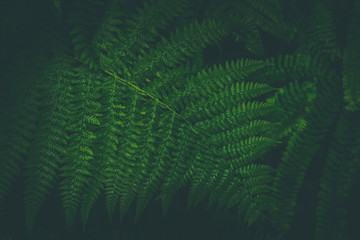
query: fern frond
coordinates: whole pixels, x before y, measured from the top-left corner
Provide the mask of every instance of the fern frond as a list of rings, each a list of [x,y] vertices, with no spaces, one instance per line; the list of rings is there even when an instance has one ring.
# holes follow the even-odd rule
[[[318,71],[317,67],[314,63],[310,55],[304,54],[298,53],[300,54],[288,55],[278,55],[275,59],[275,56],[265,60],[269,65],[269,67],[265,68],[264,71],[257,73],[255,77],[256,81],[269,84],[282,86],[288,83],[289,79],[292,81],[296,80],[301,82],[305,80],[309,81],[313,80],[311,78],[314,72]]]
[[[217,94],[214,94],[211,99],[203,99],[199,101],[186,111],[185,114],[188,112],[196,112],[196,116],[192,117],[193,121],[202,121],[210,117],[219,115],[219,114],[232,107],[236,107],[239,103],[243,103],[247,101],[247,99],[254,98],[274,90],[273,88],[266,84],[259,83],[245,82],[229,84],[224,90]],[[212,91],[208,89],[206,90]]]
[[[49,188],[53,187],[57,177],[61,158],[65,154],[64,146],[66,145],[67,135],[65,131],[67,111],[67,105],[69,90],[67,78],[71,79],[72,74],[70,68],[72,64],[63,59],[59,59],[54,61],[47,73],[47,77],[41,81],[42,89],[48,89],[49,93],[41,98],[44,103],[39,121],[42,123],[36,130],[35,134],[36,138],[32,147],[30,157],[25,163],[24,175],[27,176],[24,193],[25,216],[27,227],[30,231],[34,224],[36,216],[40,209],[49,192]]]
[[[192,178],[188,197],[189,203],[195,205],[210,193],[209,207],[219,199],[222,206],[232,199],[236,203],[245,198],[249,192],[256,191],[257,185],[251,185],[245,193],[243,187],[236,179],[240,169],[258,158],[277,142],[270,138],[266,137],[267,131],[275,127],[275,123],[260,119],[270,113],[273,105],[264,102],[248,101],[275,90],[267,84],[239,81],[247,75],[269,65],[259,62],[237,62],[230,65],[226,64],[226,68],[219,67],[201,74],[203,81],[200,86],[204,85],[197,97],[197,104],[192,104],[190,108],[185,108],[185,115],[193,115],[189,118],[194,122],[196,127],[207,133],[208,137],[207,142],[212,149],[211,154],[200,154],[194,163],[194,174]],[[192,98],[190,91],[183,102],[183,106],[190,106]],[[261,212],[260,208],[253,206],[252,210],[256,208]],[[244,195],[239,195],[238,191],[242,191]],[[215,76],[213,82],[209,81]],[[233,82],[232,78],[239,80]],[[259,206],[265,204],[258,202]],[[246,219],[251,224],[254,219],[250,221]]]
[[[126,211],[129,206],[129,199],[133,199],[135,197],[136,193],[133,188],[133,184],[138,184],[136,174],[141,166],[137,164],[140,156],[137,157],[138,152],[146,139],[142,138],[144,133],[141,128],[146,128],[149,120],[151,116],[144,117],[143,111],[145,111],[145,107],[150,104],[138,90],[130,88],[127,92],[127,95],[128,101],[123,110],[124,118],[126,115],[126,120],[121,130],[118,147],[119,151],[116,158],[110,162],[107,169],[106,190],[106,199],[107,207],[110,217],[111,217],[120,197],[123,200],[119,202],[121,209],[120,215],[121,219],[125,215]]]
[[[211,136],[210,141],[220,147],[233,142],[239,142],[239,141],[248,137],[258,135],[262,133],[265,133],[275,128],[278,124],[269,121],[258,119],[256,119],[249,122],[245,122],[242,126],[232,128],[226,131],[220,132]]]
[[[273,109],[272,105],[268,103],[254,101],[244,102],[232,107],[232,109],[227,110],[223,113],[216,116],[212,116],[211,113],[208,113],[211,118],[196,123],[195,126],[198,129],[203,129],[202,133],[203,132],[208,132],[212,134],[217,133],[222,131],[226,131],[248,123],[252,119],[256,119],[265,116],[270,113]]]
[[[188,181],[192,174],[192,170],[191,170],[195,157],[199,150],[199,140],[197,136],[193,137],[189,128],[190,127],[180,127],[177,134],[178,136],[173,144],[176,146],[176,150],[171,151],[169,158],[170,165],[169,169],[164,177],[164,181],[161,187],[161,193],[160,197],[162,201],[162,207],[164,215],[166,215],[168,208],[169,208],[172,196],[174,195],[179,188],[184,186]]]
[[[354,172],[359,163],[359,159],[357,159],[357,155],[359,152],[359,145],[360,129],[357,121],[360,117],[359,114],[353,114],[348,112],[344,112],[338,121],[333,142],[329,150],[326,165],[323,171],[320,183],[321,189],[318,196],[317,217],[315,240],[332,239],[343,239],[346,219],[345,220],[347,210],[345,207],[345,202],[348,197],[351,186],[351,180]]]
[[[195,22],[181,30],[177,29],[175,33],[171,32],[169,41],[163,37],[162,37],[160,42],[155,49],[151,50],[143,56],[139,56],[138,63],[131,70],[133,80],[139,87],[150,84],[145,81],[152,81],[150,80],[154,75],[154,69],[164,70],[166,66],[172,68],[184,61],[186,57],[195,55],[195,54],[200,52],[206,45],[216,42],[226,35],[229,31],[229,27],[222,23],[211,19],[209,20],[205,20],[201,23]]]
[[[253,1],[247,0],[246,2],[252,12],[251,16],[255,18],[256,15],[256,19],[255,22],[257,22],[258,26],[272,34],[276,36],[280,33],[276,32],[280,30],[280,28],[276,25],[282,22],[281,20],[282,14],[280,13],[281,9],[281,5],[279,0],[271,1],[272,2],[261,0],[257,0]]]
[[[90,162],[89,171],[92,174],[89,177],[89,183],[85,190],[82,201],[81,212],[83,227],[85,227],[90,211],[100,194],[100,192],[104,187],[107,177],[107,168],[117,159],[119,139],[122,133],[121,130],[125,125],[125,117],[124,110],[125,106],[122,105],[121,96],[125,87],[121,84],[117,78],[111,77],[105,77],[101,87],[102,91],[100,104],[105,107],[99,110],[101,115],[98,120],[102,123],[96,133],[95,132],[96,137],[93,145],[94,159]]]
[[[299,130],[299,131],[303,130],[307,123],[304,119],[305,114],[311,110],[311,107],[316,96],[316,88],[314,83],[309,82],[305,82],[300,86],[299,81],[290,82],[290,84],[282,88],[272,97],[267,99],[267,102],[273,103],[275,107],[278,111],[271,117],[276,121],[281,121],[282,125],[278,128],[273,128],[271,135],[272,137],[278,136],[279,139],[290,134],[295,131]]]
[[[334,18],[330,11],[320,3],[315,3],[312,10],[312,22],[308,30],[308,38],[302,47],[306,49],[307,53],[311,55],[315,65],[316,65],[322,68],[327,66],[329,62],[334,62],[338,56],[339,52],[335,28]]]
[[[244,216],[244,221],[250,226],[262,212],[269,210],[269,206],[271,206],[268,201],[270,200],[268,193],[272,191],[271,183],[273,178],[271,175],[274,171],[271,167],[264,165],[258,165],[252,164],[244,167],[236,172],[238,173],[226,171],[218,185],[214,186],[209,199],[209,207],[217,200],[219,201],[218,207],[220,208],[226,205],[226,210],[238,204],[238,214]]]
[[[222,175],[218,177],[217,183],[212,185],[210,195],[209,197],[208,210],[216,201],[220,200],[221,196],[223,199],[225,195],[232,190],[233,186],[240,187],[240,179],[235,178],[235,176],[234,172],[228,169],[224,169],[226,170],[222,171]]]
[[[130,65],[137,61],[138,56],[141,55],[150,48],[154,40],[158,38],[160,30],[168,26],[171,20],[183,11],[186,5],[184,1],[178,0],[169,2],[165,0],[158,0],[149,5],[146,1],[143,7],[137,9],[138,13],[133,15],[124,22],[125,26],[125,30],[116,30],[109,40],[114,43],[102,49],[103,53],[101,56],[100,61],[104,62],[104,66],[108,71],[115,72],[127,73]],[[141,87],[140,84],[137,85]]]
[[[349,25],[348,30],[345,49],[344,48],[343,65],[343,86],[345,90],[344,97],[346,104],[346,109],[353,111],[360,111],[360,80],[359,76],[360,72],[360,58],[358,53],[360,50],[360,32],[358,27],[360,23],[360,17],[359,19],[360,11],[360,4],[355,1],[353,8],[353,15],[352,13],[353,22]]]
[[[270,147],[274,146],[278,142],[270,138],[263,136],[253,136],[246,139],[240,141],[239,143],[229,144],[226,146],[220,148],[216,151],[221,154],[228,157],[229,160],[228,163],[232,169],[236,169],[241,166],[243,166],[250,163],[264,154]]]
[[[104,2],[100,0],[96,0],[84,1],[76,1],[74,8],[70,14],[69,21],[73,26],[72,30],[70,34],[73,38],[72,40],[74,53],[77,58],[84,63],[89,66],[90,69],[97,69],[99,64],[96,54],[92,45],[92,39],[94,35],[94,31],[99,27],[99,19],[101,19],[101,13],[104,7]]]
[[[169,100],[174,99],[172,105],[177,105],[175,108],[178,111],[182,111],[190,99],[195,102],[199,101],[206,102],[214,95],[219,94],[218,97],[235,95],[239,94],[237,101],[242,100],[261,95],[274,89],[270,86],[258,83],[251,83],[247,81],[244,81],[249,75],[271,65],[273,63],[267,63],[263,61],[246,59],[241,59],[236,61],[226,62],[224,66],[220,65],[206,71],[205,69],[200,72],[195,76],[191,77],[186,80],[185,89],[180,92],[175,92],[176,96],[169,95]],[[249,95],[246,90],[251,92]],[[178,106],[182,102],[184,102],[182,105]],[[189,107],[187,112],[191,111]],[[180,97],[181,101],[178,101]]]
[[[319,148],[321,140],[339,112],[341,102],[339,98],[341,94],[338,87],[338,77],[333,71],[320,78],[317,86],[318,92],[311,111],[305,115],[305,121],[309,123],[303,131],[296,132],[291,136],[286,149],[283,154],[280,164],[278,168],[274,184],[275,189],[274,198],[276,202],[273,214],[273,223],[282,235],[289,228],[291,219],[294,213],[294,208],[296,201],[296,197],[304,178],[305,172],[314,155]]]
[[[69,142],[65,149],[66,154],[63,159],[63,164],[60,169],[60,174],[63,178],[60,184],[61,195],[65,211],[67,227],[70,227],[73,222],[81,200],[81,197],[89,180],[88,178],[91,174],[89,171],[89,165],[94,156],[92,148],[91,148],[93,140],[96,136],[91,128],[94,124],[100,124],[97,120],[98,114],[99,103],[95,102],[98,97],[98,85],[97,87],[98,81],[92,74],[86,73],[84,69],[78,68],[78,77],[72,80],[73,87],[71,95],[68,117],[71,116],[69,123],[66,129],[69,133]]]
[[[166,114],[163,118],[158,120],[158,126],[159,130],[155,132],[153,136],[158,143],[157,147],[158,151],[153,160],[148,167],[148,173],[144,181],[140,186],[137,197],[136,212],[136,221],[140,215],[156,192],[160,189],[164,178],[167,174],[167,170],[170,166],[170,161],[171,153],[176,147],[176,143],[172,140],[175,136],[177,124],[175,114]]]
[[[40,85],[36,84],[29,92],[27,96],[27,101],[20,107],[18,112],[14,113],[13,118],[14,124],[11,128],[9,134],[9,139],[4,148],[4,151],[1,151],[0,172],[0,204],[2,203],[15,178],[20,173],[21,167],[31,148],[34,137],[34,132],[37,126],[36,122],[40,114],[39,108],[41,104],[41,100],[42,94]]]
[[[226,170],[222,169],[220,164],[224,159],[213,157],[208,156],[209,157],[202,160],[198,158],[194,165],[195,166],[194,175],[191,180],[190,184],[190,188],[188,194],[188,210],[191,205],[195,207],[201,201],[210,193],[214,186],[218,184],[221,180],[226,171]],[[210,161],[210,164],[205,164]]]
[[[186,63],[176,68],[170,69],[163,71],[159,71],[155,73],[155,77],[153,79],[148,85],[144,87],[144,90],[152,95],[157,97],[160,101],[168,103],[171,105],[173,104],[169,101],[172,101],[171,97],[177,94],[174,92],[179,92],[183,91],[186,86],[186,79],[197,74],[203,68],[202,63],[190,62],[192,63]]]
[[[135,142],[133,147],[137,154],[133,158],[133,162],[131,168],[131,172],[129,180],[122,188],[120,196],[120,218],[121,220],[130,205],[133,201],[136,195],[142,187],[143,182],[144,182],[148,179],[150,166],[154,160],[154,156],[156,155],[156,147],[158,146],[153,136],[153,132],[155,132],[158,126],[157,123],[159,120],[159,116],[161,112],[163,112],[162,108],[155,102],[149,102],[147,103],[142,103],[140,107],[144,109],[140,113],[140,115],[144,115],[143,120],[140,119],[141,125],[139,125],[142,129],[141,134],[139,134],[139,140]]]

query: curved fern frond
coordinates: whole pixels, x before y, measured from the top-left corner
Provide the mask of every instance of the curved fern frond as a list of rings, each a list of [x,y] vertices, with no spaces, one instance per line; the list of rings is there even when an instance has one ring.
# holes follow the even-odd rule
[[[254,76],[256,80],[260,82],[269,84],[282,86],[288,83],[289,80],[302,82],[303,81],[313,81],[312,76],[315,74],[313,73],[318,71],[318,68],[315,64],[310,55],[306,54],[298,53],[299,54],[287,55],[278,55],[276,58],[272,57],[266,60],[269,66],[259,73]]]
[[[316,96],[316,91],[315,84],[310,82],[305,82],[300,86],[299,81],[290,82],[290,84],[282,88],[272,97],[267,99],[267,102],[272,103],[276,108],[278,110],[276,114],[273,115],[273,119],[276,120],[281,121],[281,127],[277,128],[274,128],[271,134],[272,137],[278,136],[279,139],[285,137],[293,132],[297,132],[301,131],[306,127],[307,123],[304,118],[307,112],[311,111],[311,107]]]
[[[310,112],[305,115],[305,121],[309,124],[301,131],[293,133],[283,154],[279,167],[278,167],[274,184],[275,190],[273,195],[276,201],[273,214],[273,222],[277,227],[280,234],[284,234],[289,227],[294,212],[294,208],[296,201],[296,197],[304,178],[305,172],[313,156],[319,148],[321,140],[331,124],[332,124],[339,112],[341,102],[339,98],[341,94],[339,90],[338,76],[333,71],[319,79],[316,89],[318,89],[317,95]],[[335,96],[339,101],[334,101]]]
[[[238,207],[238,213],[244,217],[244,222],[249,226],[265,211],[269,210],[271,205],[269,201],[271,200],[269,194],[272,190],[271,183],[273,179],[271,174],[275,171],[271,167],[264,165],[250,164],[235,171],[225,170],[221,177],[217,181],[217,183],[212,186],[212,190],[209,199],[209,207],[218,201],[218,209],[226,206],[225,210],[237,205]]]
[[[181,31],[178,29],[170,34],[170,39],[168,40],[162,36],[161,41],[156,47],[157,48],[151,50],[143,56],[139,55],[138,63],[130,71],[132,76],[132,80],[140,87],[153,84],[150,79],[154,76],[154,69],[164,70],[166,66],[172,68],[184,61],[186,57],[194,55],[202,50],[208,44],[214,43],[226,35],[229,31],[229,27],[222,23],[213,19],[205,20],[201,23],[195,22],[186,27]]]
[[[351,186],[352,175],[359,163],[358,155],[359,151],[359,145],[360,129],[357,121],[360,117],[359,114],[352,114],[348,112],[345,112],[338,121],[333,142],[329,150],[326,165],[323,171],[320,183],[321,189],[318,196],[317,217],[315,240],[332,239],[341,239],[345,236],[344,230],[346,222],[346,215],[345,202],[348,197]]]
[[[95,52],[93,46],[92,39],[96,30],[98,29],[99,25],[100,14],[103,10],[104,6],[104,1],[99,0],[95,0],[85,1],[81,0],[76,2],[74,6],[72,6],[73,10],[70,14],[69,23],[73,25],[70,34],[73,38],[72,37],[73,48],[75,56],[92,69],[98,69],[98,60]]]
[[[138,56],[143,54],[153,45],[153,41],[158,38],[160,30],[168,26],[172,19],[184,11],[186,1],[179,0],[168,2],[170,1],[158,0],[149,5],[146,1],[143,7],[137,9],[137,13],[130,16],[124,23],[124,28],[113,29],[113,34],[109,36],[103,29],[102,32],[106,36],[100,35],[96,38],[100,40],[102,38],[108,36],[110,41],[100,47],[101,54],[100,61],[102,64],[103,69],[113,72],[125,74],[128,74],[128,70],[138,58]],[[141,87],[140,84],[137,85]]]
[[[247,62],[240,61],[236,63],[231,63],[224,68],[220,66],[208,72],[203,71],[198,77],[205,80],[197,86],[183,97],[183,106],[192,106],[184,109],[184,115],[188,115],[198,129],[202,129],[207,135],[206,145],[212,149],[208,154],[201,153],[195,160],[188,198],[190,204],[196,205],[210,193],[209,206],[219,199],[221,205],[225,205],[227,201],[234,201],[233,205],[238,203],[244,198],[255,199],[248,195],[262,184],[257,185],[254,179],[254,185],[248,185],[246,192],[239,176],[242,168],[252,163],[278,142],[268,136],[268,131],[278,124],[263,119],[272,111],[274,105],[259,101],[250,101],[266,95],[275,89],[266,84],[240,81],[252,73],[268,65],[259,61]],[[196,88],[201,86],[204,84],[197,95],[197,100],[195,104],[191,104],[191,94],[195,95]],[[262,203],[258,202],[257,209],[260,214]],[[246,220],[251,224],[256,218],[249,220],[246,216]],[[245,212],[240,206],[239,215]],[[263,192],[268,193],[269,189]],[[273,178],[269,176],[268,180]]]
[[[314,23],[310,25],[309,30],[308,38],[299,49],[304,48],[305,51],[312,56],[312,59],[317,66],[322,68],[327,66],[330,62],[334,62],[338,58],[340,53],[335,30],[335,25],[333,16],[329,10],[326,7],[319,3],[314,3],[311,16],[311,21]]]

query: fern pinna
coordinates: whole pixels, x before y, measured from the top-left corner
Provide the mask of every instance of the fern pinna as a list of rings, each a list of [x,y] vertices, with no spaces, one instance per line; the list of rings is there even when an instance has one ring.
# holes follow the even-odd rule
[[[355,67],[359,62],[352,49],[358,49],[356,24],[359,6],[355,3],[346,37],[338,39],[337,20],[331,6],[320,2],[308,3],[258,0],[228,1],[221,3],[214,0],[209,4],[180,0],[168,1],[164,0],[146,1],[142,6],[136,1],[116,0],[98,1],[78,1],[74,4],[63,2],[60,8],[67,21],[63,31],[67,33],[62,48],[51,53],[47,64],[43,66],[23,104],[1,121],[9,124],[0,130],[9,136],[9,141],[1,136],[0,204],[2,204],[17,176],[22,173],[25,177],[24,198],[26,224],[29,230],[34,228],[37,216],[53,187],[59,193],[68,227],[72,226],[80,214],[84,230],[92,209],[102,194],[110,221],[118,208],[121,221],[134,203],[136,221],[152,200],[160,200],[164,215],[168,212],[173,197],[183,186],[188,186],[188,206],[196,206],[207,198],[209,209],[216,205],[219,209],[229,210],[236,207],[244,226],[251,228],[258,239],[285,239],[290,236],[300,192],[307,172],[327,139],[331,140],[320,182],[315,237],[320,240],[342,235],[345,227],[329,228],[334,223],[345,223],[346,212],[341,208],[359,171],[359,131],[350,132],[358,117],[358,84]],[[238,42],[247,56],[214,64],[205,55],[213,45],[222,55],[223,41]],[[271,55],[266,38],[272,38],[293,46],[295,51]],[[310,11],[310,15],[295,14],[291,16],[285,12],[294,5]],[[306,22],[308,27],[304,29],[297,18]],[[341,209],[334,213],[333,208]]]

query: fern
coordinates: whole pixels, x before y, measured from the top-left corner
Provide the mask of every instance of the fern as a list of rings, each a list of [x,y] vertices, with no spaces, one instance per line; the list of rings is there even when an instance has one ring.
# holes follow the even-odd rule
[[[70,33],[73,37],[72,41],[73,45],[74,55],[87,65],[92,69],[97,69],[98,65],[96,57],[96,53],[93,48],[91,40],[94,34],[94,29],[97,29],[99,24],[99,12],[101,12],[103,8],[104,2],[99,0],[93,0],[89,1],[76,1],[73,12],[70,13],[69,22],[74,25],[74,26]]]
[[[66,217],[67,226],[71,226],[80,203],[83,192],[88,181],[88,176],[91,175],[89,168],[90,162],[93,161],[94,154],[91,148],[93,140],[96,136],[91,128],[94,125],[99,125],[100,123],[98,119],[99,113],[97,112],[100,105],[97,101],[98,95],[97,91],[98,87],[94,84],[98,84],[94,75],[82,71],[84,70],[80,68],[75,73],[75,77],[72,82],[73,86],[71,94],[72,96],[68,106],[69,112],[67,116],[71,118],[66,126],[66,130],[68,132],[68,143],[65,149],[66,154],[62,160],[62,165],[60,169],[63,179],[60,185],[62,199]]]
[[[359,117],[358,115],[345,112],[338,121],[335,133],[335,137],[329,150],[326,166],[323,171],[321,181],[320,183],[321,189],[318,196],[319,200],[317,207],[317,218],[315,239],[344,239],[345,236],[344,229],[346,222],[346,217],[345,200],[347,199],[351,185],[351,180],[355,170],[359,162],[357,155],[359,151],[358,147],[359,132],[359,128],[355,122]]]
[[[344,50],[343,65],[343,85],[345,89],[345,93],[344,98],[347,104],[346,109],[353,111],[359,110],[360,99],[359,98],[360,94],[359,73],[359,58],[356,52],[358,52],[360,48],[359,41],[360,37],[360,33],[356,25],[360,22],[359,15],[360,9],[360,5],[355,2],[352,17],[354,19],[352,24],[349,25],[349,32],[347,36],[347,42],[346,46]]]
[[[300,51],[304,48],[304,53],[311,53],[312,59],[318,67],[324,67],[331,62],[336,61],[340,54],[338,47],[338,43],[335,28],[334,18],[330,11],[327,8],[320,4],[315,3],[312,12],[311,20],[317,24],[312,24],[307,31],[308,31],[308,39],[304,42],[305,44],[299,47]]]
[[[319,80],[318,92],[311,111],[305,115],[305,120],[308,124],[304,130],[294,133],[291,137],[281,160],[274,183],[275,190],[274,197],[278,202],[275,206],[274,219],[277,223],[280,232],[284,233],[290,226],[289,222],[294,214],[293,211],[296,201],[296,196],[304,178],[305,172],[314,154],[319,148],[321,140],[339,112],[340,104],[339,98],[340,94],[336,75],[332,72]],[[333,101],[334,96],[338,98],[337,101]],[[329,86],[328,82],[332,82],[333,86]],[[324,87],[326,82],[328,87]]]
[[[42,80],[39,84],[45,93],[41,100],[45,104],[41,107],[46,109],[39,118],[42,120],[42,124],[36,130],[34,134],[35,138],[31,151],[29,159],[26,160],[24,173],[27,178],[25,190],[25,211],[26,221],[28,229],[32,229],[37,214],[41,206],[48,194],[49,188],[53,186],[57,178],[61,158],[65,152],[64,148],[67,142],[67,135],[65,131],[66,119],[68,113],[66,108],[68,98],[66,89],[68,89],[66,78],[71,78],[73,73],[70,71],[71,61],[64,59],[59,59],[54,61],[53,68],[46,71],[48,77]]]
[[[3,204],[12,184],[21,172],[25,178],[24,202],[26,226],[31,231],[51,188],[56,186],[64,209],[67,228],[75,224],[79,211],[84,231],[95,203],[104,195],[106,209],[111,221],[117,209],[122,221],[134,203],[136,221],[153,199],[160,200],[164,216],[168,213],[174,196],[179,189],[189,186],[188,206],[195,206],[208,198],[208,208],[231,210],[236,208],[244,226],[249,227],[259,239],[284,239],[291,233],[299,191],[315,155],[324,147],[324,139],[333,135],[321,181],[317,213],[316,238],[321,239],[342,236],[346,215],[344,201],[351,188],[351,180],[357,176],[358,133],[349,131],[358,119],[356,69],[358,58],[353,54],[357,48],[356,3],[343,41],[339,34],[339,18],[331,8],[337,4],[305,3],[293,0],[285,4],[281,1],[268,2],[260,0],[232,2],[206,1],[192,2],[184,0],[169,1],[163,0],[147,1],[143,3],[118,0],[100,1],[93,0],[86,4],[84,0],[76,3],[62,3],[60,15],[67,20],[63,30],[69,34],[62,40],[72,51],[60,48],[47,54],[48,61],[41,61],[45,68],[32,76],[33,85],[23,99],[24,104],[15,111],[1,111],[15,114],[1,120],[0,160],[0,204]],[[208,56],[214,45],[220,60],[231,50],[241,54],[236,58],[211,66],[212,59]],[[272,56],[273,40],[280,44],[289,44],[290,53],[280,49],[278,56]],[[299,6],[312,12],[308,17],[301,13],[291,16],[288,12],[290,6]],[[308,24],[304,29],[299,18]],[[330,227],[340,222],[341,228]],[[349,158],[345,165],[338,163]],[[332,213],[332,208],[342,209]]]
[[[299,81],[292,82],[287,86],[282,88],[272,97],[267,100],[270,103],[274,104],[279,111],[277,116],[274,116],[274,120],[275,119],[282,122],[281,127],[272,129],[271,136],[277,136],[278,138],[282,138],[292,133],[302,131],[307,126],[307,122],[304,118],[307,112],[311,111],[313,101],[316,96],[316,89],[314,84],[310,82],[304,82],[301,87],[299,83]]]
[[[167,27],[170,21],[175,17],[184,11],[184,2],[179,0],[169,2],[167,1],[159,0],[150,5],[145,2],[143,8],[138,8],[138,13],[131,16],[124,24],[125,31],[123,28],[111,28],[111,35],[105,30],[109,25],[112,26],[112,21],[105,21],[103,27],[99,32],[99,34],[95,39],[106,43],[99,46],[99,61],[102,68],[112,72],[117,72],[119,71],[124,74],[128,74],[128,69],[145,51],[149,49],[153,41],[158,38],[160,29]],[[115,5],[118,9],[122,6]],[[107,40],[105,42],[103,38]]]
[[[123,91],[121,85],[118,80],[112,77],[106,77],[103,82],[104,90],[102,94],[100,105],[105,106],[99,113],[100,115],[98,119],[100,123],[103,123],[97,133],[96,138],[93,143],[94,153],[94,158],[92,162],[90,162],[89,170],[90,174],[87,190],[83,196],[81,210],[82,219],[84,226],[88,218],[90,210],[104,188],[104,184],[107,178],[107,170],[115,160],[118,150],[119,137],[121,133],[119,129],[124,126],[124,118],[125,114],[123,112],[125,107],[121,103],[120,99],[117,97],[119,92]]]
[[[0,193],[0,203],[3,201],[13,182],[15,177],[19,175],[21,170],[21,166],[24,162],[24,158],[29,154],[33,139],[33,133],[36,128],[36,122],[39,116],[39,106],[41,95],[40,89],[35,87],[29,94],[27,102],[23,104],[12,120],[16,121],[15,122],[10,130],[8,141],[3,149],[0,164],[1,164]]]

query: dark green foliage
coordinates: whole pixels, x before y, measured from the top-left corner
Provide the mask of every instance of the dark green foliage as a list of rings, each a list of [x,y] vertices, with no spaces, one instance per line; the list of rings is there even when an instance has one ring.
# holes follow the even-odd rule
[[[11,121],[15,121],[11,128],[3,130],[8,135],[8,139],[1,138],[1,143],[2,147],[1,158],[0,165],[1,163],[0,194],[0,203],[2,202],[14,180],[15,177],[19,175],[21,168],[21,166],[24,162],[24,157],[29,154],[31,143],[34,138],[34,132],[37,127],[36,122],[40,114],[39,110],[41,99],[41,90],[45,91],[39,87],[32,90],[27,97],[26,102],[20,107],[18,112],[10,116],[10,120],[9,122],[4,122],[7,124]]]
[[[34,138],[30,152],[29,157],[24,165],[25,167],[24,174],[27,178],[25,190],[25,209],[27,228],[32,229],[35,217],[48,194],[49,188],[53,187],[58,175],[59,166],[63,160],[60,158],[66,153],[65,146],[69,140],[65,128],[67,123],[68,111],[68,85],[66,85],[74,75],[71,68],[73,62],[62,59],[55,59],[52,65],[45,71],[46,77],[39,84],[45,92],[42,96],[41,102],[43,110],[39,119],[39,125],[34,134]]]
[[[152,200],[161,200],[164,216],[168,211],[174,196],[182,187],[188,186],[188,206],[196,206],[207,198],[209,209],[216,205],[218,210],[229,210],[236,207],[243,224],[255,231],[257,239],[285,239],[292,228],[299,193],[311,165],[330,136],[331,140],[321,178],[317,209],[316,239],[342,239],[347,216],[345,202],[350,191],[352,182],[359,174],[359,96],[358,59],[359,41],[358,18],[359,6],[355,4],[347,23],[346,38],[339,37],[339,19],[330,6],[319,1],[304,3],[300,1],[212,1],[208,4],[204,1],[168,0],[140,1],[112,0],[104,1],[61,2],[62,17],[66,19],[63,31],[68,33],[62,40],[72,51],[59,48],[40,62],[44,65],[35,75],[23,74],[32,79],[32,86],[17,109],[0,111],[7,117],[1,119],[0,154],[0,207],[17,177],[22,173],[25,178],[24,199],[26,224],[29,230],[33,229],[37,216],[54,185],[61,199],[67,227],[73,226],[80,212],[84,230],[95,203],[103,194],[110,221],[118,207],[121,221],[134,203],[136,221]],[[215,45],[222,56],[223,40],[241,43],[238,57],[210,67],[207,51]],[[271,40],[290,45],[294,50],[272,56]],[[305,13],[294,13],[293,6],[310,11]],[[273,149],[280,149],[275,158]]]
[[[358,122],[360,118],[358,113],[353,113],[345,112],[338,121],[334,135],[334,139],[328,153],[327,162],[322,174],[321,183],[320,181],[321,190],[319,193],[319,200],[317,208],[317,212],[316,239],[344,239],[345,237],[344,230],[346,222],[346,215],[347,211],[346,206],[346,201],[348,197],[351,186],[352,177],[359,163],[359,142],[360,128]]]
[[[346,45],[344,50],[343,63],[343,83],[345,90],[345,94],[344,98],[346,103],[346,109],[353,111],[358,111],[360,107],[360,86],[359,73],[360,69],[359,62],[359,54],[357,54],[360,50],[360,31],[358,27],[360,23],[360,6],[359,2],[355,2],[352,13],[352,22],[348,28],[349,33],[347,34]]]
[[[318,89],[318,94],[314,102],[311,110],[305,115],[304,119],[306,123],[306,127],[295,132],[291,136],[278,168],[277,174],[274,185],[276,189],[274,197],[279,202],[275,205],[274,212],[274,219],[280,230],[289,228],[289,221],[293,215],[293,209],[296,203],[296,196],[303,181],[306,170],[315,153],[319,149],[321,140],[324,138],[325,133],[339,113],[339,109],[341,101],[340,90],[340,83],[336,84],[334,75],[329,74],[320,79]],[[332,86],[329,83],[329,79],[331,79]],[[325,87],[325,81],[329,87]]]
[[[100,27],[98,23],[101,23],[101,15],[104,9],[103,10],[104,1],[98,0],[89,0],[91,1],[80,0],[71,5],[72,10],[69,15],[68,19],[69,23],[71,23],[73,27],[70,33],[72,37],[73,49],[75,57],[79,58],[84,64],[88,65],[90,69],[97,69],[98,65],[96,55],[96,48],[94,48],[92,40],[96,30]]]

